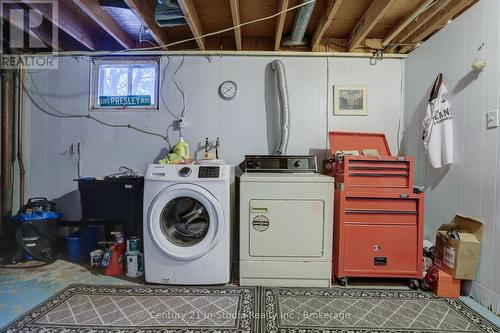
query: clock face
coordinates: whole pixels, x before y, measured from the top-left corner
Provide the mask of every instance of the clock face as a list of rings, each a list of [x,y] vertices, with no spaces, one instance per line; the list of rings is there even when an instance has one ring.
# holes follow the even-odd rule
[[[222,98],[226,100],[230,100],[234,98],[236,96],[237,90],[237,86],[235,82],[231,81],[225,81],[220,85],[219,89],[219,93]]]

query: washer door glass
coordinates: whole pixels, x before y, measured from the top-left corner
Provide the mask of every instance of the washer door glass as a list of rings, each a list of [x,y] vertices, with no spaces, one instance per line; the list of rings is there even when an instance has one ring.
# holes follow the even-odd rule
[[[206,189],[194,184],[174,184],[160,191],[153,200],[148,211],[148,229],[151,239],[160,251],[173,258],[181,260],[191,260],[205,255],[215,246],[226,233],[228,227],[222,207],[215,197]]]
[[[170,242],[176,245],[186,247],[192,246],[198,244],[208,233],[210,222],[210,218],[207,209],[201,202],[194,198],[185,196],[173,199],[165,206],[161,214],[161,230]]]

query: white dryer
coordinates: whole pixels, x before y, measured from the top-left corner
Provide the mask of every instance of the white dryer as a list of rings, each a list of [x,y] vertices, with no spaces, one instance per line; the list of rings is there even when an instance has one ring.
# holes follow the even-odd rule
[[[230,243],[232,224],[231,206],[233,199],[234,167],[227,165],[210,166],[194,165],[163,165],[153,164],[148,167],[145,177],[144,194],[144,242],[145,282],[165,284],[192,285],[224,284],[229,282],[231,266],[231,250]]]
[[[315,157],[307,156],[246,156],[246,171],[240,179],[240,286],[247,286],[329,287],[331,283],[332,266],[333,212],[333,201],[334,185],[333,178],[316,173]]]

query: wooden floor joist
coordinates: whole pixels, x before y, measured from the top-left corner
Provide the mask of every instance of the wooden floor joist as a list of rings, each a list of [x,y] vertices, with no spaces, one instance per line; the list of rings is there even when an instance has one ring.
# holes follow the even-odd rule
[[[404,29],[393,39],[393,44],[402,43],[418,30],[424,26],[433,17],[448,5],[452,0],[439,0],[430,7],[430,8],[421,14],[410,24]],[[391,52],[396,49],[397,45],[394,45],[387,48],[385,52]]]
[[[168,44],[169,40],[165,31],[165,30],[158,26],[154,18],[154,14],[153,9],[149,6],[147,2],[142,0],[124,0],[128,6],[135,14],[141,21],[143,25],[149,32],[155,41],[160,45],[164,45]],[[162,49],[168,49],[165,45]]]
[[[98,0],[72,0],[77,5],[88,15],[104,30],[112,37],[123,47],[126,49],[134,48],[136,43],[104,9],[100,5]]]
[[[230,5],[231,9],[233,26],[238,26],[240,23],[240,15],[239,4],[239,0],[230,0]],[[242,39],[241,28],[238,27],[234,29],[235,38],[237,50],[242,50]]]
[[[384,15],[389,8],[395,0],[374,0],[368,8],[351,33],[349,38],[348,47],[350,52],[356,51],[356,49],[368,35],[371,31]]]
[[[316,28],[311,41],[311,51],[317,51],[324,34],[332,22],[343,0],[328,1],[328,7],[321,17]]]
[[[277,51],[280,49],[281,41],[283,33],[284,25],[286,16],[286,12],[284,12],[288,7],[289,0],[280,0],[279,8],[279,12],[282,13],[277,17],[276,22],[276,24],[274,42],[274,50]]]
[[[414,44],[422,42],[423,40],[427,38],[436,31],[440,29],[448,23],[448,21],[452,19],[466,8],[479,0],[452,0],[451,3],[436,15],[431,18],[427,23],[425,28],[417,31],[404,42],[410,44]],[[416,46],[411,45],[407,45],[402,47],[399,53],[406,53],[415,48]]]
[[[59,4],[58,11],[57,21],[53,19],[53,16],[49,6],[44,6],[43,3],[26,0],[20,0],[27,6],[38,11],[45,18],[58,26],[62,30],[91,51],[98,50],[98,44],[92,39],[92,34],[86,26],[84,26],[82,22],[65,8],[63,4]]]
[[[201,37],[204,33],[196,8],[194,4],[193,0],[179,0],[179,4],[193,35],[196,39],[197,44],[200,50],[205,50],[204,39]]]

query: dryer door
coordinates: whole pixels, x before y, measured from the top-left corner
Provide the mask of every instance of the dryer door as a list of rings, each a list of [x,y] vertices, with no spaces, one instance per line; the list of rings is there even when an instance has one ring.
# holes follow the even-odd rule
[[[203,188],[192,184],[177,184],[164,189],[156,196],[149,209],[148,229],[153,241],[158,248],[167,255],[180,260],[191,260],[202,256],[210,251],[219,241],[226,228],[226,222],[224,218],[223,209],[214,196]]]

